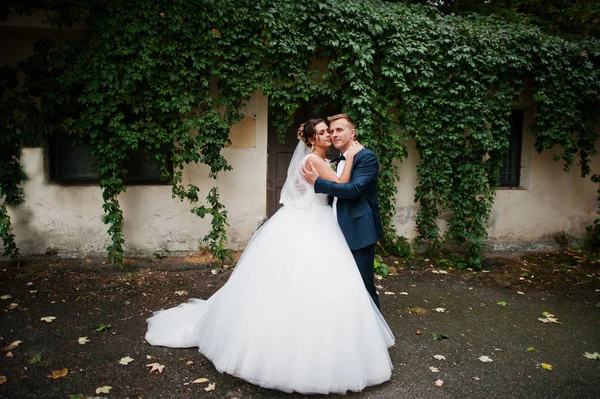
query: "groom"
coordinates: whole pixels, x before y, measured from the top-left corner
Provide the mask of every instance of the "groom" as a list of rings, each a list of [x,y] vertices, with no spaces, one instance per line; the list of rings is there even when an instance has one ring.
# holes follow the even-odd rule
[[[379,310],[380,306],[374,280],[374,252],[375,244],[382,235],[382,228],[377,193],[377,184],[379,169],[377,157],[371,150],[364,149],[355,155],[349,183],[337,183],[320,178],[318,172],[311,162],[308,168],[303,167],[303,173],[306,181],[314,185],[315,193],[323,193],[333,196],[332,208],[356,262],[366,288]],[[355,140],[355,124],[347,114],[339,114],[327,118],[330,123],[329,129],[333,144],[345,158],[345,154]],[[341,160],[337,167],[337,175],[341,174],[345,161]]]

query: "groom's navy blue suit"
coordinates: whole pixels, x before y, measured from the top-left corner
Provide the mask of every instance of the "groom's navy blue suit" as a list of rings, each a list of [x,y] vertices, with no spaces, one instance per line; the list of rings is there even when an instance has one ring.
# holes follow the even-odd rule
[[[381,219],[377,195],[377,184],[379,169],[377,157],[371,150],[363,149],[354,157],[349,183],[337,183],[319,178],[315,181],[314,188],[316,193],[325,193],[337,198],[337,214],[338,222],[355,259],[366,288],[376,305],[380,308],[379,302],[374,281],[374,248],[376,243],[382,235]]]

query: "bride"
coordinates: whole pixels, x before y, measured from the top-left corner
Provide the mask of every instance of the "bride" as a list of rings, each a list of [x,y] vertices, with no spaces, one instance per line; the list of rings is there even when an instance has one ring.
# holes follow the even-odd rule
[[[393,367],[387,349],[394,344],[394,336],[366,290],[350,250],[328,203],[327,194],[315,194],[312,184],[308,184],[301,175],[301,166],[310,158],[325,179],[343,182],[349,181],[353,155],[363,146],[357,145],[347,153],[345,168],[339,179],[329,166],[324,154],[331,143],[327,124],[321,119],[312,119],[301,125],[298,134],[299,141],[291,161],[280,201],[284,206],[254,234],[227,283],[207,300],[195,299],[171,309],[156,312],[148,320],[148,328],[145,338],[152,345],[178,348],[195,347],[212,362],[218,371],[233,375],[265,388],[308,394],[344,393],[388,381]]]

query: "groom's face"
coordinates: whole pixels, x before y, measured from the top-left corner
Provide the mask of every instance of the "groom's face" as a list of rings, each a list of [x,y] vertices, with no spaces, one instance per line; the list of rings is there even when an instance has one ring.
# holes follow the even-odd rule
[[[355,136],[355,130],[352,125],[345,119],[338,119],[331,122],[329,127],[333,144],[341,153],[344,153],[350,146],[354,140]]]

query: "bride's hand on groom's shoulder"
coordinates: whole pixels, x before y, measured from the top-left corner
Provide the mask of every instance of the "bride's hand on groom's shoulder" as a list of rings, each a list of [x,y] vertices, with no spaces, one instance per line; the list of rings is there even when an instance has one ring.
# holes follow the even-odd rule
[[[354,141],[354,142],[350,147],[346,153],[346,158],[351,157],[353,157],[359,152],[366,147],[364,147],[364,146],[357,141]]]

